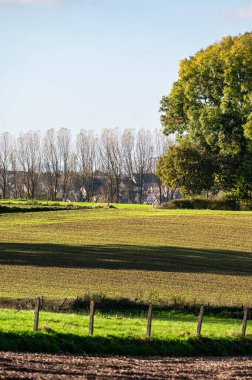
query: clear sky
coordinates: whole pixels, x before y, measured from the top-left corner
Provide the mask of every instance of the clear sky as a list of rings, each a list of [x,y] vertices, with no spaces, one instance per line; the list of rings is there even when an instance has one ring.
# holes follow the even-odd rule
[[[44,131],[50,128],[68,127],[75,134],[81,129],[99,130],[103,128],[160,128],[158,108],[162,95],[167,94],[177,76],[179,60],[187,57],[228,35],[235,35],[251,30],[252,22],[252,0],[0,0],[0,132],[8,131],[16,134],[21,131],[36,130]]]

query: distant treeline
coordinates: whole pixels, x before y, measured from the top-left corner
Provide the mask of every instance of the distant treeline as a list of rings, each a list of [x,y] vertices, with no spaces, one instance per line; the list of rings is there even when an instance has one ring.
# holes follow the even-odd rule
[[[167,190],[155,175],[155,169],[158,158],[162,156],[172,142],[158,130],[152,131],[144,129],[137,130],[127,129],[122,131],[118,128],[112,129],[105,129],[98,133],[91,131],[81,130],[76,136],[72,137],[70,129],[62,128],[58,130],[50,129],[43,134],[33,131],[21,133],[16,137],[7,132],[0,134],[0,198],[64,200],[121,202],[134,203],[141,203],[146,202],[149,196],[152,201],[162,201],[164,194]]]

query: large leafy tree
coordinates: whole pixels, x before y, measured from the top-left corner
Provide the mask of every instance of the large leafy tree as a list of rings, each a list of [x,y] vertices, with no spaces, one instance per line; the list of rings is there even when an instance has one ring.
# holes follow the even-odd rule
[[[234,37],[229,36],[205,49],[200,51],[188,59],[181,61],[179,71],[179,78],[174,84],[168,97],[163,97],[161,103],[161,121],[166,135],[175,133],[179,139],[182,137],[196,144],[215,158],[215,180],[219,187],[225,189],[231,189],[241,196],[245,197],[251,195],[252,183],[252,93],[252,33],[247,33]]]
[[[160,178],[164,184],[169,186],[173,191],[179,188],[184,195],[188,195],[199,194],[203,191],[207,191],[215,185],[213,175],[214,169],[212,159],[204,150],[197,145],[191,143],[183,139],[179,145],[175,145],[170,147],[165,155],[159,159],[156,169],[156,173]]]

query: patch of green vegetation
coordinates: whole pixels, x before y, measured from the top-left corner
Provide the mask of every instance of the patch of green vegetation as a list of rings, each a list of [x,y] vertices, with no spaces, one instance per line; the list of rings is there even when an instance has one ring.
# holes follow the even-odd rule
[[[54,201],[32,200],[10,200],[6,199],[4,200],[0,200],[0,205],[19,206],[42,206],[70,208],[91,208],[95,209],[96,208],[106,208],[108,205],[108,203],[102,202],[76,202],[58,201]],[[150,210],[154,207],[150,205],[128,204],[114,203],[110,203],[110,205],[114,208],[122,209],[139,210],[143,211],[144,210]]]
[[[222,199],[209,199],[197,197],[198,198],[189,198],[175,199],[161,205],[160,208],[167,209],[199,209],[222,210],[231,210],[229,211],[235,210],[240,211],[238,210],[248,211],[252,210],[252,201],[246,200],[248,201],[224,198]]]
[[[252,283],[251,279],[252,267],[252,213],[203,210],[160,210],[144,205],[118,205],[113,209],[98,208],[94,209],[78,209],[46,212],[6,214],[0,215],[0,264],[1,286],[0,297],[29,298],[40,295],[53,299],[75,298],[86,294],[101,293],[112,299],[125,297],[134,301],[152,301],[154,305],[170,303],[174,301],[223,305],[251,304]]]
[[[88,330],[89,317],[87,313],[79,314],[71,314],[40,312],[39,331],[33,332],[33,311],[0,310],[0,320],[1,324],[0,333],[0,350],[7,350],[37,352],[66,352],[75,353],[110,354],[153,355],[223,355],[252,354],[251,322],[248,323],[248,338],[241,338],[241,320],[220,318],[205,316],[203,325],[201,338],[195,337],[196,331],[197,319],[195,315],[187,313],[169,312],[155,313],[152,325],[152,338],[150,342],[146,336],[146,327],[147,323],[145,315],[139,316],[129,314],[117,313],[110,314],[97,311],[95,317],[94,335],[89,337]]]

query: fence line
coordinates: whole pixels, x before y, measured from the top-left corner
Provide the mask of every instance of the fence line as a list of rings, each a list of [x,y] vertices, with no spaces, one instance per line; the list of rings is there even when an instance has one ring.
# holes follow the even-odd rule
[[[38,331],[39,321],[39,313],[42,308],[43,304],[43,297],[39,297],[35,299],[34,318],[34,323],[33,327],[34,331]],[[89,316],[89,334],[92,335],[94,334],[94,326],[95,306],[95,302],[92,298],[90,301]],[[151,340],[152,330],[153,308],[152,304],[149,304],[147,315],[147,338]],[[204,305],[201,305],[198,319],[197,323],[196,336],[200,338],[201,336],[201,332],[203,323],[204,311]],[[244,307],[241,336],[244,337],[246,336],[247,323],[249,318],[249,307]],[[66,299],[63,302],[64,305]]]

